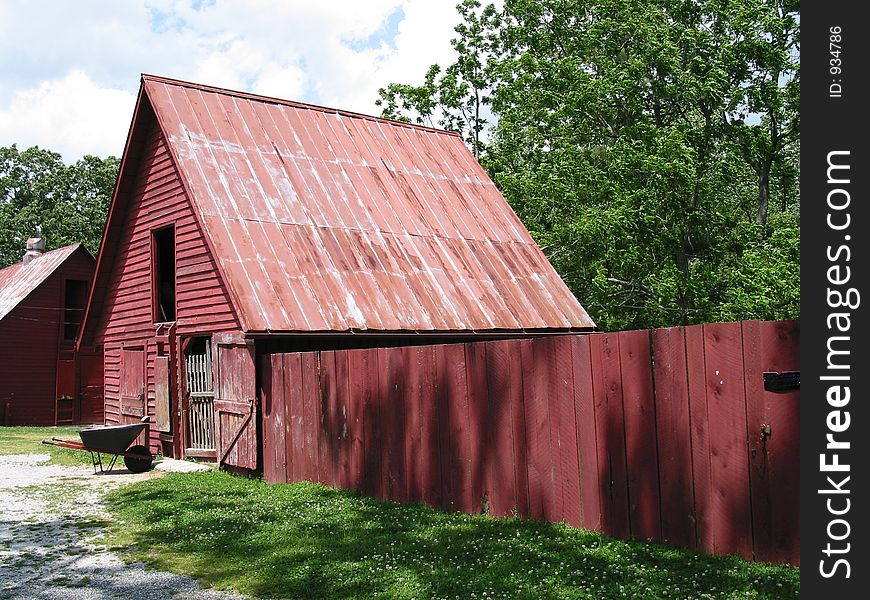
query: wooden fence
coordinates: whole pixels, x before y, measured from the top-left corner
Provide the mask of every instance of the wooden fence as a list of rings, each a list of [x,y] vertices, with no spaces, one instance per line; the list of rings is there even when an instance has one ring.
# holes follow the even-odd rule
[[[799,392],[766,392],[762,372],[799,370],[799,327],[797,323],[748,321],[654,330],[428,346],[276,354],[263,356],[263,475],[271,482],[310,480],[400,502],[423,502],[433,507],[502,516],[511,514],[599,530],[615,537],[648,539],[718,554],[736,554],[768,562],[799,564],[798,452],[799,448]]]

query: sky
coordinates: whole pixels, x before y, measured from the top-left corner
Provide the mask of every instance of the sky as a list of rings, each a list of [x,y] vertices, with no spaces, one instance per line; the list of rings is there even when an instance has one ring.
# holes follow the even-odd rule
[[[0,0],[0,146],[16,145],[20,151],[35,145],[60,153],[69,164],[88,154],[120,157],[132,117],[141,72],[376,115],[377,90],[392,82],[419,83],[430,64],[449,64],[454,56],[450,41],[459,18],[452,0]]]

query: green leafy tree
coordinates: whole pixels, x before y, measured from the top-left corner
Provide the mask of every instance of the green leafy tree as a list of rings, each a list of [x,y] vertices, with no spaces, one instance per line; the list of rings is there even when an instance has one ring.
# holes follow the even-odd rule
[[[120,162],[116,157],[101,158],[86,156],[72,165],[66,165],[59,154],[34,147],[20,152],[15,145],[9,147],[0,147],[0,268],[19,261],[24,251],[24,242],[40,228],[47,241],[48,250],[82,241],[94,255],[98,251],[104,225]]]
[[[484,138],[487,121],[491,75],[487,68],[494,63],[494,54],[498,48],[497,33],[501,24],[501,16],[491,4],[482,9],[479,0],[465,0],[457,6],[462,22],[454,28],[458,35],[451,43],[458,56],[457,61],[443,70],[439,65],[432,65],[426,73],[423,84],[419,86],[395,83],[380,89],[376,105],[383,107],[383,115],[389,118],[449,129],[460,133],[478,159],[485,148]]]
[[[550,259],[603,330],[747,318],[786,318],[798,315],[797,91],[799,84],[796,5],[758,0],[506,0],[502,13],[469,0],[460,6],[461,24],[453,46],[478,55],[491,119],[481,160]],[[432,67],[423,88],[389,87],[392,111],[433,113],[443,110],[440,67]],[[473,99],[469,88],[453,89],[469,102]]]

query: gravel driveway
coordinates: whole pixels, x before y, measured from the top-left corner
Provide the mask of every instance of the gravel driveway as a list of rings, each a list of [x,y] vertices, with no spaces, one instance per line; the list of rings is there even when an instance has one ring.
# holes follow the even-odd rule
[[[229,600],[243,598],[233,594],[200,589],[196,581],[188,577],[146,569],[141,563],[126,564],[103,544],[103,531],[109,517],[101,497],[108,490],[120,485],[161,475],[160,471],[132,475],[124,470],[116,473],[95,475],[89,467],[69,467],[48,464],[49,455],[0,455],[0,600],[43,598],[48,599],[62,598],[95,600],[113,598],[134,600],[185,599]]]

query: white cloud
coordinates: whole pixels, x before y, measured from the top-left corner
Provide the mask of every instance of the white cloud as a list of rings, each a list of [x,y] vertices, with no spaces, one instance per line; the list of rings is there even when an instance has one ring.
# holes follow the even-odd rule
[[[127,91],[98,87],[86,74],[79,71],[72,71],[63,78],[44,82],[35,87],[14,92],[12,99],[7,108],[0,110],[0,139],[17,142],[20,150],[35,145],[58,152],[68,161],[73,161],[87,153],[100,156],[120,155],[132,117],[135,101],[134,95]]]
[[[218,0],[214,1],[170,0],[49,2],[37,0],[4,0],[0,5],[0,145],[34,145],[64,152],[65,160],[74,160],[84,154],[121,153],[141,72],[376,114],[377,89],[395,81],[419,83],[430,63],[445,64],[454,58],[449,42],[457,17],[454,0]]]

